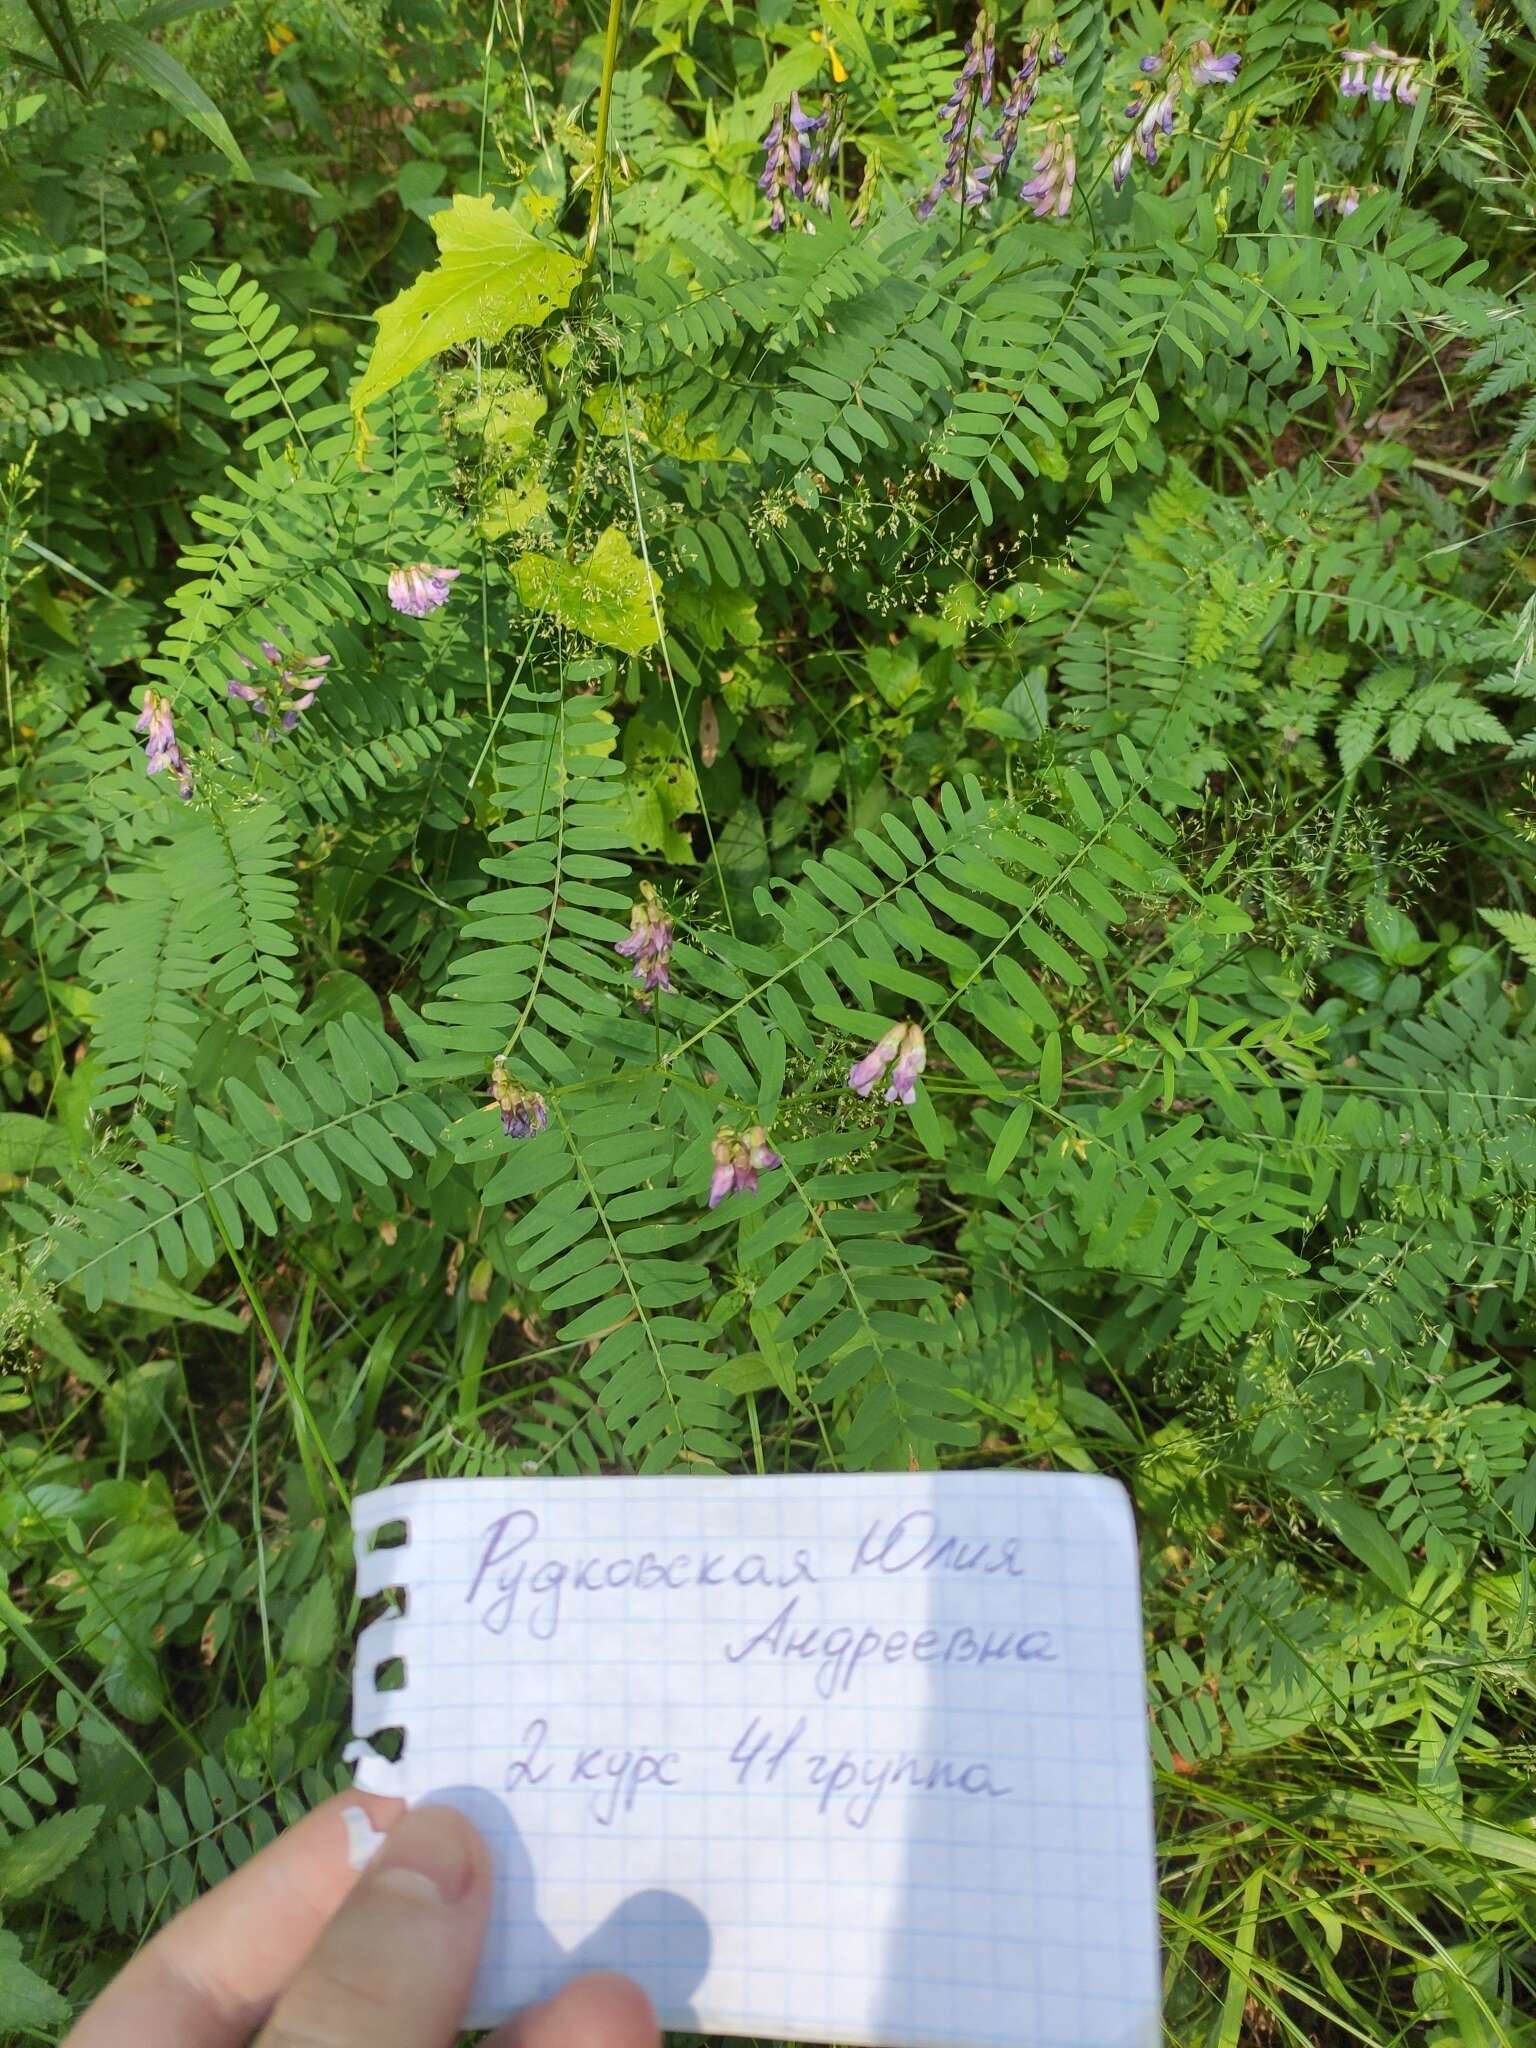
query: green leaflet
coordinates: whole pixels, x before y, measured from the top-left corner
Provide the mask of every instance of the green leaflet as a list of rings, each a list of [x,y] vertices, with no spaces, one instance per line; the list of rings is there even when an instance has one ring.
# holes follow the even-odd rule
[[[90,1845],[100,1825],[104,1809],[98,1805],[84,1805],[40,1821],[30,1832],[0,1846],[0,1903],[24,1899],[67,1869]]]
[[[626,535],[614,526],[605,530],[584,563],[575,563],[542,553],[527,553],[514,560],[513,571],[520,599],[531,610],[549,614],[569,629],[630,654],[638,654],[660,639],[659,585],[654,575],[633,550]]]
[[[0,2027],[30,2032],[46,2028],[51,2032],[68,2024],[72,2009],[61,1994],[21,1960],[21,1939],[15,1934],[0,1929]]]
[[[440,250],[440,262],[375,315],[380,332],[350,401],[359,424],[368,406],[388,392],[408,374],[447,349],[472,341],[497,342],[513,327],[539,327],[552,311],[567,306],[581,274],[576,258],[534,237],[508,211],[496,209],[490,196],[475,198],[460,194],[430,221]]]
[[[91,38],[127,67],[140,81],[199,129],[226,156],[238,177],[248,180],[253,174],[225,117],[188,71],[165,47],[125,23],[107,21],[94,24]]]

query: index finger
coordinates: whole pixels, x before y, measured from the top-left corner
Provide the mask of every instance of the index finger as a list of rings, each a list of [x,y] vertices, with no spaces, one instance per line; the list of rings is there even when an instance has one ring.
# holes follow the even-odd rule
[[[141,1950],[69,2033],[61,2048],[121,2048],[128,2042],[153,2041],[157,2048],[243,2048],[307,1956],[361,1873],[350,1858],[351,1843],[365,1816],[370,1830],[385,1831],[404,1810],[403,1801],[347,1791],[324,1803],[217,1887],[180,1914]]]

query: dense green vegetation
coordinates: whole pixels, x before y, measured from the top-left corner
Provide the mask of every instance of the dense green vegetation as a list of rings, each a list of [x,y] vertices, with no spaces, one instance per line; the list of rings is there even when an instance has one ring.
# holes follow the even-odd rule
[[[343,1777],[351,1494],[402,1474],[1060,1463],[1124,1477],[1143,1528],[1171,2042],[1492,2048],[1536,2042],[1535,1127],[1536,395],[1536,9],[1530,0],[1256,1],[1223,14],[1075,1],[974,16],[864,0],[427,5],[4,0],[0,165],[0,636],[7,746],[0,838],[0,2036],[50,2042],[142,1933]]]

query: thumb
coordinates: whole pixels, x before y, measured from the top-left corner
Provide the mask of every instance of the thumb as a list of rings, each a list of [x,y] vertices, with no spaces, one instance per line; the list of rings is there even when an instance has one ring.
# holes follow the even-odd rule
[[[403,1814],[279,2001],[253,2048],[450,2048],[469,1998],[490,1905],[490,1864],[485,1844],[468,1819],[448,1808],[421,1808]]]

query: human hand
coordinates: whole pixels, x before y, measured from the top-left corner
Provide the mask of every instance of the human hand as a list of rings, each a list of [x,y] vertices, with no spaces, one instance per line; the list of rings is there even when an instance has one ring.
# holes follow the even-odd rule
[[[326,1803],[171,1922],[134,1958],[67,2036],[62,2048],[300,2048],[451,2048],[470,1994],[491,1901],[491,1865],[484,1841],[469,1821],[447,1808],[403,1809],[401,1802],[348,1792]],[[575,1981],[550,2000],[498,2028],[481,2048],[659,2048],[658,2028],[645,1993],[621,1976],[593,1975]],[[361,1809],[386,1838],[362,1873],[351,1868],[343,1810]]]

